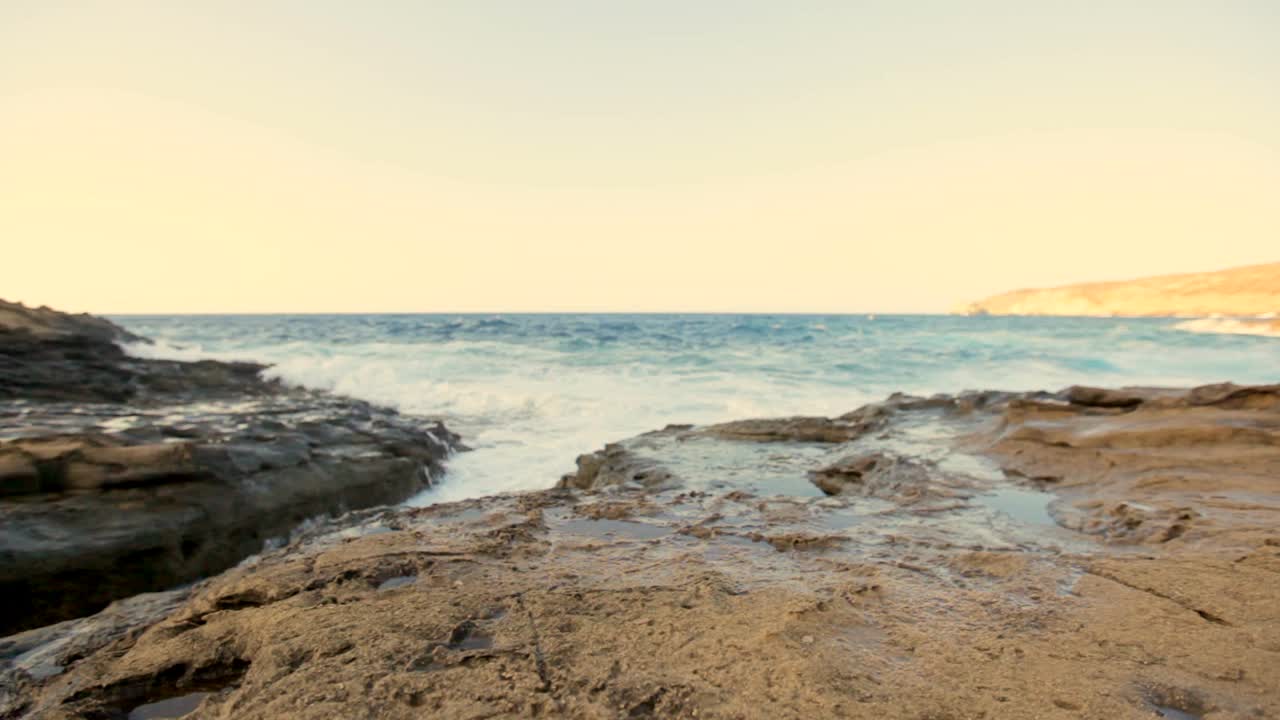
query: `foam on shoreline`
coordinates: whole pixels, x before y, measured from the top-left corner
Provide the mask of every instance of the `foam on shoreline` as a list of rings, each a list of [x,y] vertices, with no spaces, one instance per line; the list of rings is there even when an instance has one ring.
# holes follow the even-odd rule
[[[1280,321],[1271,317],[1261,316],[1256,318],[1216,317],[1197,318],[1181,322],[1174,326],[1177,329],[1189,332],[1212,334],[1247,335],[1269,337],[1280,337]]]

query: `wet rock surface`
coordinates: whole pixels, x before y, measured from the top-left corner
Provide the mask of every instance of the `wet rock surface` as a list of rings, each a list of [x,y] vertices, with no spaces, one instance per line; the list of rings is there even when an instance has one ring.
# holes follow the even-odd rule
[[[601,450],[579,456],[576,461],[577,471],[564,476],[558,486],[582,489],[596,489],[612,486],[626,486],[656,489],[672,481],[672,474],[655,461],[638,458],[620,445],[610,444]]]
[[[443,472],[442,460],[461,444],[447,428],[366,403],[282,385],[262,378],[263,366],[245,363],[159,361],[128,357],[115,342],[139,340],[105,320],[0,304],[0,447],[0,635],[97,612],[116,599],[169,588],[220,572],[314,516],[400,501],[425,488]]]
[[[972,394],[950,398],[897,398],[857,413],[877,417],[876,428],[836,443],[792,425],[802,437],[727,439],[682,425],[616,443],[583,464],[561,489],[422,508],[369,511],[311,527],[290,542],[143,612],[85,619],[0,642],[9,693],[0,697],[0,717],[119,717],[173,699],[192,704],[191,718],[451,717],[968,718],[1258,718],[1280,716],[1280,548],[1276,389],[1217,386],[1189,391],[1125,390],[1122,398],[1070,390],[1051,395]],[[637,467],[665,478],[654,487],[628,470]]]

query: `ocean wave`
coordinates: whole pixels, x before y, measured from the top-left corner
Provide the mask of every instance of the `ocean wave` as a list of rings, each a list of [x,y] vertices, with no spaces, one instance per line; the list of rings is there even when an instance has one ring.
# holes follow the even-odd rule
[[[1280,321],[1273,319],[1275,314],[1268,314],[1273,317],[1262,316],[1255,318],[1212,317],[1200,318],[1185,321],[1172,326],[1176,329],[1196,333],[1280,337]]]
[[[270,364],[269,375],[287,383],[332,391],[445,421],[477,451],[454,457],[441,487],[414,502],[425,503],[552,486],[582,452],[671,423],[706,423],[750,417],[841,414],[898,391],[921,395],[968,390],[1055,390],[1073,384],[1120,385],[1186,385],[1230,379],[1240,382],[1267,382],[1280,362],[1280,345],[1168,332],[1169,321],[886,317],[870,324],[862,317],[740,316],[515,316],[500,318],[466,316],[186,317],[119,319],[128,329],[157,340],[153,345],[129,345],[132,355],[189,360],[249,360]]]

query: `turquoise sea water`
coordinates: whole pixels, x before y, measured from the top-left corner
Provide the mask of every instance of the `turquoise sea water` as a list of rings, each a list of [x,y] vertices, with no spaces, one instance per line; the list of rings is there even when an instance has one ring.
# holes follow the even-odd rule
[[[704,315],[511,315],[126,316],[113,318],[131,330],[157,340],[156,345],[131,348],[135,353],[161,357],[243,359],[272,363],[271,373],[286,380],[392,405],[406,412],[442,418],[477,450],[454,458],[446,482],[426,500],[448,500],[505,491],[548,487],[573,466],[574,457],[608,442],[674,423],[702,423],[759,416],[839,414],[897,391],[924,394],[972,389],[1055,390],[1074,383],[1105,385],[1188,385],[1230,380],[1243,383],[1280,382],[1280,338],[1194,332],[1207,326],[1162,319],[1025,318],[932,316]]]

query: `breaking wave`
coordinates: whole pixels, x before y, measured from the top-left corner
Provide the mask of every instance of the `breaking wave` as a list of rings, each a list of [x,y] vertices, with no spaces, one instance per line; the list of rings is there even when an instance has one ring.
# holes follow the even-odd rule
[[[1274,319],[1274,314],[1270,317],[1246,318],[1212,317],[1193,319],[1178,323],[1175,328],[1189,332],[1212,334],[1241,335],[1248,335],[1268,337],[1280,337],[1280,320]]]
[[[1184,385],[1219,381],[1274,382],[1280,362],[1280,344],[1269,338],[1172,332],[1189,328],[1166,320],[912,316],[550,315],[338,315],[334,316],[129,316],[115,319],[156,343],[129,347],[134,354],[185,359],[252,360],[270,364],[269,374],[286,382],[329,390],[395,407],[404,412],[443,419],[477,451],[454,457],[442,486],[415,501],[425,503],[550,486],[572,467],[576,456],[612,441],[674,423],[704,423],[758,416],[839,414],[897,391],[924,394],[972,389],[1051,390],[1074,384],[1121,385]]]

